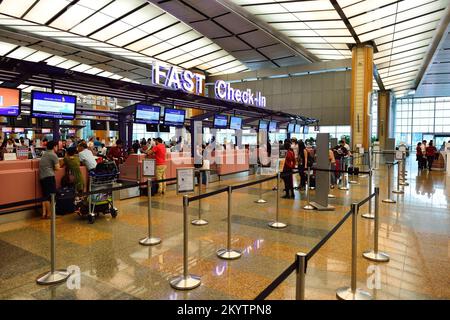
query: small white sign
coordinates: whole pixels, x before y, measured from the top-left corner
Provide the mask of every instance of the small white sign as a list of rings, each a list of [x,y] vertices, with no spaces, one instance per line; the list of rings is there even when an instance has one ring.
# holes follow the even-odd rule
[[[17,158],[16,153],[4,153],[4,155],[3,156],[5,161],[16,160],[17,160]]]
[[[404,146],[399,146],[398,150],[404,152],[406,152],[406,147]]]
[[[193,193],[195,189],[194,168],[177,168],[177,194],[182,194]]]
[[[142,163],[143,167],[143,176],[148,177],[154,177],[155,175],[155,168],[156,166],[155,159],[143,159]]]
[[[397,150],[396,149],[395,156],[395,160],[403,160],[403,153],[404,155],[403,151]]]

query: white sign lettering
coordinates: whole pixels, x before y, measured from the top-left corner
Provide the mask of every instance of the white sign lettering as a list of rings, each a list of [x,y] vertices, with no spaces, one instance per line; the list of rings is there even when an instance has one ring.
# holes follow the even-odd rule
[[[203,84],[205,79],[204,75],[181,69],[174,66],[163,66],[155,62],[152,66],[152,84],[160,86],[165,86],[165,87],[177,90],[182,90],[186,92],[200,95],[203,94]]]
[[[244,91],[239,89],[235,89],[231,87],[230,83],[226,83],[225,81],[221,80],[217,80],[215,83],[215,97],[219,99],[227,100],[250,105],[253,105],[257,107],[266,107],[266,99],[261,92],[257,91],[254,94],[251,89],[247,89]]]

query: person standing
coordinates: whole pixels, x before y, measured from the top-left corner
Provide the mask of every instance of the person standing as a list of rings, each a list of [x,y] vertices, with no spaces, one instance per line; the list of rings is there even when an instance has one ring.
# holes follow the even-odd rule
[[[55,171],[59,170],[59,162],[58,158],[56,154],[58,148],[57,144],[53,141],[49,141],[46,146],[46,150],[43,154],[40,160],[39,165],[39,175],[40,183],[42,188],[43,196],[47,199],[42,202],[42,218],[45,219],[49,218],[49,214],[51,213],[50,200],[50,194],[56,194],[56,186]]]
[[[436,147],[433,144],[433,140],[430,140],[430,141],[427,147],[426,148],[426,154],[428,165],[428,170],[431,171],[432,171],[432,166],[434,159],[435,155],[436,155],[437,151]]]
[[[282,178],[284,182],[285,186],[285,195],[281,197],[283,198],[295,198],[293,183],[293,177],[292,172],[295,168],[295,155],[293,150],[291,147],[291,143],[287,142],[284,145],[285,150],[287,150],[284,164],[282,172]]]
[[[334,153],[332,149],[329,149],[329,153],[330,171],[331,169],[330,176],[330,188],[333,189],[335,188],[336,183],[337,179],[336,174],[336,161],[334,155]]]
[[[421,148],[422,144],[421,142],[418,142],[416,148],[416,160],[418,163],[418,171],[422,171],[420,170],[424,169],[423,167],[423,159],[422,146]]]
[[[114,146],[110,148],[108,153],[107,154],[107,158],[111,160],[115,161],[115,162],[117,166],[125,160],[126,155],[123,149],[123,143],[121,139],[118,139],[116,142],[115,146]]]
[[[421,145],[422,157],[423,161],[422,165],[423,169],[426,169],[427,167],[427,160],[426,153],[427,141],[425,140],[423,140]]]
[[[162,139],[159,136],[156,140],[156,144],[153,148],[148,151],[148,155],[155,158],[156,170],[156,179],[161,180],[165,179],[166,163],[166,149]],[[158,186],[158,195],[164,194],[166,189],[166,182],[161,182]]]
[[[301,139],[298,144],[298,167],[300,178],[300,190],[304,190],[306,185],[306,180],[307,180],[306,176],[305,171],[308,167],[308,152],[304,143]]]
[[[89,172],[95,170],[97,163],[95,159],[91,150],[90,150],[85,142],[81,142],[78,147],[79,157],[80,162],[84,164]]]
[[[76,192],[79,193],[83,192],[84,187],[84,183],[80,168],[80,158],[75,155],[77,149],[72,147],[67,149],[67,154],[64,159],[63,166],[65,167],[66,171],[66,176],[68,177],[73,174],[74,179],[73,183]]]

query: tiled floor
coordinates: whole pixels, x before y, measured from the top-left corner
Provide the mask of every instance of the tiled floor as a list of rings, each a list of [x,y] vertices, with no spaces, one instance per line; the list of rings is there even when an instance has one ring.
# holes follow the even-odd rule
[[[80,289],[69,289],[66,283],[46,287],[35,284],[35,277],[49,269],[49,221],[43,221],[38,218],[7,223],[0,225],[0,299],[252,299],[288,266],[294,261],[296,251],[307,252],[330,231],[349,209],[350,203],[364,199],[368,193],[367,179],[360,178],[360,184],[350,186],[350,191],[331,190],[338,197],[329,201],[337,209],[332,212],[304,211],[305,195],[297,192],[295,200],[280,199],[280,220],[288,224],[287,228],[279,230],[270,229],[266,224],[275,218],[275,194],[272,190],[274,182],[264,183],[264,198],[268,200],[268,204],[254,204],[259,194],[257,185],[233,192],[232,219],[232,247],[243,251],[243,255],[239,260],[227,261],[217,258],[215,251],[226,246],[227,194],[220,194],[202,201],[203,215],[210,223],[206,226],[189,226],[189,273],[202,276],[202,286],[190,291],[175,291],[170,286],[167,279],[182,273],[183,251],[182,200],[172,190],[162,197],[153,197],[153,234],[162,238],[162,244],[152,247],[142,247],[137,241],[147,234],[147,197],[124,200],[116,203],[120,211],[118,217],[102,216],[92,225],[74,215],[57,218],[57,267],[78,266],[81,272]],[[395,196],[396,204],[380,203],[380,250],[390,254],[391,260],[387,263],[374,263],[362,258],[362,252],[372,247],[373,235],[373,221],[358,217],[358,286],[368,291],[377,299],[450,299],[450,198],[449,176],[442,172],[423,173],[418,176],[414,162],[408,167],[410,186],[406,187],[404,195]],[[350,285],[351,231],[350,218],[309,262],[306,280],[306,299],[335,299],[335,289]],[[293,274],[270,295],[268,299],[295,299],[295,275]],[[386,170],[375,171],[374,184],[380,186],[382,199],[386,197]],[[251,176],[211,184],[210,189],[256,178]],[[197,203],[191,203],[189,212],[191,219],[197,215]]]

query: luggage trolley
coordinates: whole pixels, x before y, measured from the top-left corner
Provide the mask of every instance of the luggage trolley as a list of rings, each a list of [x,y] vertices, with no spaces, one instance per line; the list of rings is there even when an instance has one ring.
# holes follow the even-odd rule
[[[114,218],[118,215],[118,209],[114,206],[113,191],[108,191],[108,189],[113,188],[119,175],[116,165],[112,162],[106,163],[98,164],[96,170],[90,173],[89,192],[96,191],[105,189],[105,191],[100,193],[90,195],[83,201],[83,205],[80,211],[81,215],[88,215],[88,223],[94,223],[95,219],[100,213],[109,214]]]

